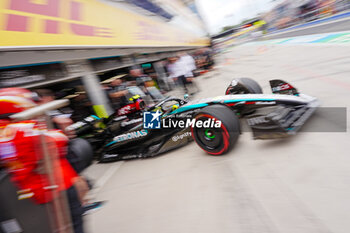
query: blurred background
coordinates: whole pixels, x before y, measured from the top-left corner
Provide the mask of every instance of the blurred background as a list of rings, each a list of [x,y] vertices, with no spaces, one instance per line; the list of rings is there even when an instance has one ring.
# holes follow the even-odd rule
[[[97,118],[120,117],[140,113],[139,98],[149,108],[168,96],[182,97],[187,94],[191,100],[224,95],[225,89],[233,78],[250,77],[258,81],[266,93],[270,93],[268,81],[275,78],[286,79],[306,93],[317,96],[326,107],[348,107],[350,65],[350,0],[115,0],[2,0],[0,6],[0,89],[17,87],[26,89],[38,96],[42,104],[56,100],[69,100],[69,105],[50,113],[53,125],[63,131],[70,141],[78,136],[70,133],[66,128],[87,119],[91,115]],[[208,157],[193,144],[156,158],[105,164],[94,162],[79,175],[89,187],[87,209],[102,209],[98,212],[84,217],[85,232],[234,232],[256,233],[275,232],[308,233],[331,232],[348,233],[350,228],[347,214],[350,209],[349,194],[349,162],[347,146],[349,135],[346,130],[329,135],[323,132],[304,134],[289,141],[255,142],[245,133],[234,151],[223,158]],[[65,199],[52,206],[35,204],[30,195],[24,196],[5,168],[6,158],[17,150],[6,144],[0,148],[0,233],[34,232],[73,232],[64,228],[66,222],[72,222]],[[1,143],[7,138],[6,125],[0,120]],[[338,124],[326,115],[321,115],[322,124]]]

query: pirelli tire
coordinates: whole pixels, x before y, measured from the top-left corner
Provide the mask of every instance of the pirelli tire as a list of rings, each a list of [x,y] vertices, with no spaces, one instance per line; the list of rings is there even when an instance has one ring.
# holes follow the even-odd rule
[[[196,121],[204,121],[208,119],[217,120],[221,121],[221,128],[201,128],[193,127],[191,128],[192,136],[199,147],[209,154],[217,156],[222,155],[230,151],[236,143],[240,134],[240,123],[238,118],[234,112],[229,108],[223,105],[217,104],[202,109],[195,117]]]
[[[249,90],[251,94],[262,94],[263,92],[261,86],[254,80],[250,78],[239,78],[239,81]]]

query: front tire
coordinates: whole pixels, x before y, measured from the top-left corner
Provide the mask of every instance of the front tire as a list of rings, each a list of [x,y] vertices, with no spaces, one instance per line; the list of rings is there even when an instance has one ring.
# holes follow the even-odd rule
[[[229,108],[225,106],[221,105],[213,105],[205,108],[195,116],[196,121],[203,121],[210,120],[221,121],[221,127],[217,128],[213,127],[207,127],[199,128],[195,127],[191,128],[192,132],[192,135],[198,146],[206,152],[212,155],[221,155],[226,153],[231,150],[236,143],[240,134],[240,124],[238,118],[233,111]]]
[[[263,92],[261,86],[254,80],[250,78],[240,78],[239,80],[247,87],[251,94],[262,94]]]
[[[254,80],[250,78],[236,78],[238,79],[233,79],[231,83],[228,87],[225,92],[226,95],[243,94],[262,94],[263,92],[261,86]],[[233,86],[232,83],[235,83]]]

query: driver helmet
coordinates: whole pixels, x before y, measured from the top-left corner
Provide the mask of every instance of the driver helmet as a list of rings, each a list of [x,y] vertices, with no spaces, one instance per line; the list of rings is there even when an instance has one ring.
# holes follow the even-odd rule
[[[179,108],[179,106],[175,104],[176,105],[172,105],[172,111],[174,111]]]
[[[36,101],[36,97],[35,93],[23,88],[3,88],[5,89],[0,89],[0,119],[8,119],[9,116],[13,114],[21,112],[28,109],[36,106],[35,99]]]
[[[138,99],[142,99],[140,95],[136,95],[132,96],[130,99],[129,97],[129,101],[134,102],[138,100]]]

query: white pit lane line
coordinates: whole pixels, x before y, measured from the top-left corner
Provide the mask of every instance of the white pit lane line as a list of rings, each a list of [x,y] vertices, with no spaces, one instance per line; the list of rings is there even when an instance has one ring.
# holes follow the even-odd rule
[[[124,161],[119,161],[121,162],[113,163],[112,162],[112,166],[109,167],[103,174],[94,184],[94,188],[89,192],[88,197],[90,199],[95,199],[98,194],[105,185],[113,176],[122,165],[123,165]],[[94,164],[94,165],[91,166],[98,166],[99,164]],[[105,166],[107,164],[100,164],[101,165]]]

